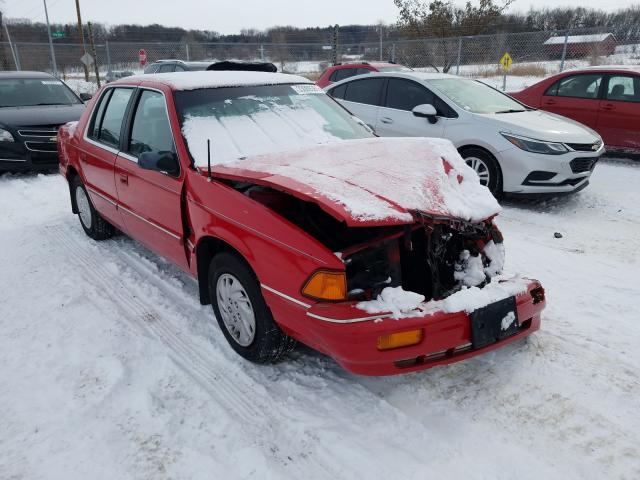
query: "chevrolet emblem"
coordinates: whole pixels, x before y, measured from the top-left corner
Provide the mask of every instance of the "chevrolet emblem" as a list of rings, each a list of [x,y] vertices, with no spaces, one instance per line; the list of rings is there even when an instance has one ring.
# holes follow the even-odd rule
[[[57,137],[55,136],[53,137],[49,137],[49,141],[53,143],[57,143]]]

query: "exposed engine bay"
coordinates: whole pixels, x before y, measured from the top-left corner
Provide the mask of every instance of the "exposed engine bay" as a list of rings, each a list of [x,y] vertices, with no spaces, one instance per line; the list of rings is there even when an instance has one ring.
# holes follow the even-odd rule
[[[385,287],[401,287],[405,290],[422,294],[427,299],[441,299],[457,291],[464,286],[482,286],[491,281],[491,277],[501,271],[503,262],[502,235],[492,222],[473,223],[443,218],[433,218],[415,211],[416,222],[412,225],[383,227],[349,227],[324,211],[315,203],[304,201],[286,193],[267,187],[236,182],[227,182],[230,186],[269,208],[308,233],[341,257],[346,267],[348,298],[359,301],[375,299]]]

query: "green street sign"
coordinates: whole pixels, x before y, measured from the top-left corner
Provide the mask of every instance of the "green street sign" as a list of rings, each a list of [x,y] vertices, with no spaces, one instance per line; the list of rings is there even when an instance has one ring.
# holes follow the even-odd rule
[[[55,38],[61,38],[65,37],[65,33],[61,31],[54,31],[56,32],[52,32],[52,37]]]

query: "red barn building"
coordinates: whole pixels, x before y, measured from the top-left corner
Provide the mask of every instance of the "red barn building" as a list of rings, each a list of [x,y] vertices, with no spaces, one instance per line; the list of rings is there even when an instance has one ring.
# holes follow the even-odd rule
[[[561,56],[564,48],[565,38],[567,39],[567,49],[566,54],[567,58],[574,58],[585,57],[594,54],[605,56],[612,55],[615,51],[617,43],[613,34],[608,33],[597,34],[561,36],[555,36],[550,38],[543,44],[547,53],[557,57]]]

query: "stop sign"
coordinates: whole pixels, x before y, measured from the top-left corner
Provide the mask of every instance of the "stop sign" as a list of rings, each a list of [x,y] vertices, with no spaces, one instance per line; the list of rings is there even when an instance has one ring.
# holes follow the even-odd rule
[[[147,57],[146,52],[144,49],[140,49],[139,52],[139,60],[140,66],[144,66],[145,65],[147,61]]]

